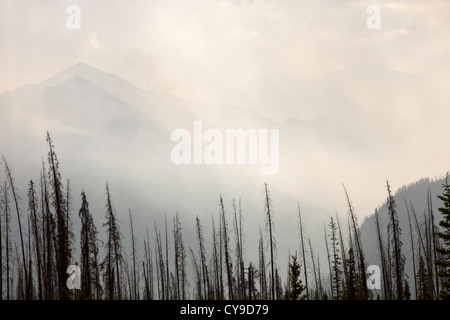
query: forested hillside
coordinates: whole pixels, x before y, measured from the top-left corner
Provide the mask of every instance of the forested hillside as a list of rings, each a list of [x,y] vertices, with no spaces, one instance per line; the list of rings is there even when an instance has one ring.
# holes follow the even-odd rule
[[[288,257],[278,256],[274,203],[268,183],[261,186],[261,212],[243,213],[240,199],[224,199],[222,195],[217,195],[217,214],[211,214],[210,221],[201,220],[198,215],[190,217],[193,224],[188,227],[182,224],[178,212],[172,215],[166,213],[163,226],[149,220],[145,238],[136,238],[132,209],[126,214],[127,220],[119,220],[115,207],[114,194],[105,180],[104,217],[101,224],[96,223],[90,208],[91,201],[100,202],[82,190],[76,195],[72,189],[70,180],[64,180],[51,135],[46,133],[47,159],[42,160],[38,181],[30,180],[27,186],[17,185],[6,155],[2,159],[2,169],[0,195],[0,261],[1,275],[0,290],[2,299],[34,299],[38,300],[69,299],[161,299],[165,300],[188,299],[272,299],[357,300],[378,299],[397,300],[420,299],[449,299],[450,233],[450,187],[447,180],[422,180],[395,193],[386,180],[386,202],[360,224],[357,219],[350,195],[343,184],[343,196],[349,209],[345,222],[336,215],[324,221],[324,230],[309,230],[299,203],[290,223],[297,225],[298,234],[290,234],[291,244]],[[259,216],[261,223],[257,247],[247,246],[245,218],[249,214]],[[323,233],[323,246],[328,254],[323,259],[307,234]],[[381,288],[375,291],[371,274],[373,264],[379,266]],[[80,207],[74,207],[74,197],[80,197]],[[193,235],[194,241],[186,241],[186,235]],[[256,259],[249,258],[251,252],[255,253]],[[75,230],[74,224],[82,226]]]

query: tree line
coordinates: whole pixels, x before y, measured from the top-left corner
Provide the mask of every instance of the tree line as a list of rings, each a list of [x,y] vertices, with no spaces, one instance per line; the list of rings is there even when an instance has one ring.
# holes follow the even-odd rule
[[[132,211],[128,212],[129,244],[122,233],[124,226],[118,219],[109,187],[106,182],[105,217],[102,226],[105,241],[102,241],[89,207],[88,196],[82,191],[78,216],[81,225],[79,243],[75,243],[72,222],[72,193],[69,179],[64,184],[52,139],[47,132],[46,140],[48,147],[47,161],[42,161],[39,181],[30,180],[27,187],[27,211],[22,212],[19,194],[8,162],[2,157],[4,180],[0,185],[0,299],[48,300],[87,299],[122,300],[154,299],[171,300],[190,299],[271,300],[278,299],[301,300],[366,300],[371,299],[404,300],[411,299],[412,291],[417,300],[450,299],[450,186],[446,178],[440,198],[442,206],[438,208],[441,218],[437,224],[430,190],[427,195],[427,208],[423,216],[418,215],[412,203],[405,202],[408,218],[413,270],[413,280],[405,276],[405,259],[396,202],[387,180],[387,230],[383,233],[378,210],[374,212],[380,270],[381,289],[375,291],[369,288],[370,282],[359,225],[349,194],[343,184],[348,210],[346,231],[336,214],[324,227],[324,239],[327,261],[322,264],[307,235],[300,204],[297,209],[298,236],[295,254],[290,254],[284,267],[278,262],[273,203],[268,184],[264,184],[263,212],[264,226],[259,232],[257,261],[249,261],[244,254],[244,227],[241,201],[232,201],[231,212],[227,212],[223,197],[219,196],[219,215],[211,217],[210,235],[205,235],[204,222],[195,216],[195,247],[187,246],[183,238],[183,230],[178,211],[171,220],[165,215],[164,228],[158,228],[155,221],[152,231],[148,230],[140,248],[134,231]],[[79,265],[80,287],[71,289],[67,286],[67,268],[74,264]],[[286,279],[282,279],[280,268],[286,268]],[[80,250],[79,261],[74,255],[75,248]],[[15,231],[11,227],[13,219],[17,224]],[[155,239],[149,239],[152,232]]]

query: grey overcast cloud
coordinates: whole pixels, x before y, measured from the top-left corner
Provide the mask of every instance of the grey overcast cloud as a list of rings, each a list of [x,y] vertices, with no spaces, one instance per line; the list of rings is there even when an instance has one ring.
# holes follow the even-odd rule
[[[450,128],[450,2],[445,0],[366,1],[362,0],[247,0],[168,0],[160,1],[78,0],[74,1],[2,0],[0,4],[0,152],[9,163],[21,198],[22,212],[26,218],[28,181],[32,178],[38,187],[43,161],[47,161],[46,132],[50,133],[59,161],[63,184],[69,179],[72,193],[72,216],[75,239],[80,240],[80,193],[85,190],[97,229],[103,234],[107,181],[128,249],[129,211],[133,214],[140,251],[148,228],[153,233],[155,223],[163,229],[165,214],[172,230],[172,219],[178,211],[188,241],[196,248],[195,217],[200,216],[209,250],[213,215],[218,228],[221,195],[233,230],[233,199],[242,206],[248,259],[258,263],[258,236],[265,225],[265,182],[269,186],[274,208],[280,270],[285,282],[288,256],[298,250],[298,204],[301,209],[312,242],[327,276],[323,229],[336,214],[347,229],[348,206],[343,186],[347,189],[360,224],[386,203],[388,179],[392,192],[422,179],[442,179],[450,168]],[[412,199],[421,215],[426,201],[426,193],[421,200]],[[80,247],[76,244],[72,261],[80,261]],[[7,180],[2,172],[0,182]]]
[[[318,146],[311,151],[312,138],[305,137],[304,145],[297,144],[298,158],[284,160],[273,184],[297,198],[304,195],[313,202],[319,201],[329,210],[342,207],[341,180],[351,189],[359,215],[370,214],[384,196],[385,178],[390,179],[397,188],[423,177],[442,176],[448,169],[449,151],[440,144],[449,132],[439,124],[448,108],[450,40],[448,34],[450,4],[446,1],[392,1],[380,3],[369,1],[136,1],[131,5],[123,1],[77,1],[80,8],[80,30],[69,30],[66,26],[68,1],[1,1],[0,63],[0,92],[6,92],[27,85],[41,82],[61,71],[80,62],[121,77],[140,88],[156,94],[204,103],[219,104],[223,103],[250,110],[276,121],[294,118],[331,133],[321,143],[330,143],[335,150]],[[369,5],[382,5],[381,29],[369,30],[365,24],[370,15],[365,11]],[[57,135],[58,130],[36,120],[36,128],[45,128]],[[339,151],[334,140],[341,138],[344,145]],[[193,128],[192,121],[184,127]],[[325,203],[321,192],[327,193]]]

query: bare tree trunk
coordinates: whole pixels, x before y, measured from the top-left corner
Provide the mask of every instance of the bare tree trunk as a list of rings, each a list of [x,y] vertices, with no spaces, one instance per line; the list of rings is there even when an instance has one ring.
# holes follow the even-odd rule
[[[23,236],[21,218],[20,209],[18,203],[18,198],[14,184],[14,180],[11,173],[10,169],[5,158],[2,157],[7,180],[12,193],[16,211],[18,221],[19,229],[20,240],[22,255],[22,259],[23,269],[25,280],[25,284],[29,283],[28,282],[28,276],[26,266],[24,243]],[[29,298],[29,292],[27,287],[25,292],[22,293],[24,297]]]
[[[173,218],[173,225],[174,245],[174,257],[175,267],[176,287],[176,299],[179,300],[181,295],[180,286],[180,278],[179,257],[179,247],[178,226],[178,216],[177,216]]]
[[[233,283],[232,267],[228,245],[229,247],[229,242],[227,226],[227,222],[225,216],[225,210],[223,202],[222,196],[220,196],[220,205],[222,220],[222,226],[223,240],[224,248],[225,260],[227,275],[227,281],[229,300],[234,300]]]
[[[143,271],[145,282],[145,299],[150,300],[154,299],[153,298],[153,286],[151,258],[150,246],[149,242],[148,227],[147,229],[147,237],[144,241],[144,252]]]
[[[336,214],[336,219],[338,227],[339,237],[340,241],[341,253],[341,258],[343,266],[344,276],[344,282],[345,284],[348,276],[348,274],[347,261],[345,253],[346,252],[345,248],[344,241],[342,233],[339,219],[337,213]]]
[[[166,264],[166,296],[168,300],[169,298],[170,285],[169,272],[168,251],[168,237],[167,220],[167,216],[165,213],[165,242]]]
[[[335,297],[337,300],[341,299],[342,291],[340,290],[341,282],[341,274],[342,272],[340,268],[341,261],[340,260],[339,251],[338,244],[339,246],[339,241],[336,234],[337,229],[336,224],[333,219],[332,216],[330,222],[331,233],[331,237],[330,239],[332,247],[333,257],[332,261],[333,265],[332,269],[334,274],[329,276],[334,278],[332,282],[334,282],[335,292]]]
[[[437,241],[436,234],[438,230],[437,226],[435,225],[433,209],[432,202],[431,188],[429,188],[428,193],[429,213],[429,217],[431,229],[431,242],[433,257],[434,274],[435,278],[435,297],[439,297],[439,279],[437,267],[438,267],[436,263],[435,262],[437,259],[437,254],[436,245]]]
[[[144,240],[145,257],[146,263],[146,267],[148,282],[148,294],[147,299],[149,300],[153,300],[154,298],[154,293],[153,272],[153,262],[150,244],[149,237],[148,229],[147,227],[146,236],[147,241]]]
[[[267,290],[266,265],[264,251],[265,253],[264,246],[263,233],[261,229],[260,229],[259,250],[259,273],[260,291],[261,299],[266,300],[267,298]]]
[[[323,290],[321,277],[321,273],[320,262],[319,257],[317,257],[318,274],[319,288],[319,296],[322,301],[323,298]]]
[[[222,232],[222,218],[223,217],[219,216],[219,269],[220,289],[220,299],[223,300],[224,298],[224,290],[223,271],[223,241]]]
[[[121,300],[122,297],[121,292],[121,282],[120,277],[121,273],[121,269],[119,266],[121,258],[121,254],[119,254],[119,249],[118,244],[119,238],[118,240],[116,236],[114,233],[113,238],[115,256],[115,260],[117,288],[118,296],[117,294],[117,299],[120,300]]]
[[[253,267],[251,261],[248,268],[248,299],[253,301],[252,294],[254,290],[254,284]]]
[[[69,238],[69,233],[67,227],[67,215],[63,190],[63,185],[61,181],[61,176],[59,170],[59,165],[52,141],[48,132],[46,138],[49,148],[48,156],[49,170],[49,175],[52,192],[52,204],[55,209],[57,230],[57,245],[58,249],[56,250],[57,258],[58,285],[59,299],[63,300],[70,299],[70,293],[66,287],[66,272],[70,262],[71,256]]]
[[[133,299],[137,299],[138,294],[137,291],[137,280],[136,261],[136,250],[135,248],[136,244],[136,240],[134,234],[133,222],[132,217],[131,211],[129,208],[130,226],[131,230],[132,250],[133,271],[133,286],[132,290],[133,294]]]
[[[41,205],[42,219],[43,247],[43,282],[45,285],[45,299],[55,299],[55,287],[57,284],[57,274],[53,274],[56,268],[55,255],[54,253],[56,248],[53,216],[50,211],[49,197],[47,189],[47,182],[45,173],[46,171],[44,163],[42,160],[41,183]]]
[[[361,294],[361,298],[366,301],[369,297],[369,292],[367,287],[367,283],[365,278],[366,270],[366,266],[362,244],[359,230],[358,229],[356,216],[354,212],[353,206],[345,186],[346,185],[342,184],[344,189],[348,205],[350,219],[351,219],[353,230],[355,236],[355,240],[358,256],[358,263],[360,276]]]
[[[32,260],[31,235],[31,227],[30,214],[28,214],[28,232],[27,230],[28,236],[28,282],[26,286],[28,292],[28,296],[27,299],[32,301],[33,297],[33,277],[32,264]]]
[[[149,284],[150,282],[149,288],[150,286],[150,297],[153,301],[154,297],[154,277],[153,260],[153,256],[150,245],[148,233],[148,229],[147,231],[147,243],[149,259],[147,263],[148,263],[149,279],[150,279]]]
[[[1,199],[0,200],[0,301],[3,300],[3,242],[2,219],[3,211],[4,211],[3,207],[3,203]],[[3,192],[2,187],[0,184],[0,196]]]
[[[71,180],[67,179],[66,188],[66,198],[65,203],[66,207],[65,211],[66,213],[66,217],[65,222],[66,220],[66,229],[68,240],[67,239],[68,245],[67,244],[69,253],[70,251],[70,257],[74,243],[74,240],[75,236],[72,231],[72,226],[70,216],[70,212],[72,208],[72,203],[71,190],[70,181]],[[69,263],[70,265],[70,261],[69,259]]]
[[[57,237],[58,241],[57,244],[58,250],[56,250],[57,257],[58,285],[59,299],[64,300],[69,298],[69,293],[66,289],[65,282],[66,271],[69,264],[68,239],[66,217],[62,187],[60,174],[58,168],[58,164],[49,133],[47,131],[47,140],[49,147],[48,159],[49,167],[49,174],[52,190],[53,205],[56,213],[57,231]]]
[[[10,230],[10,222],[9,201],[7,195],[8,195],[7,190],[7,184],[5,180],[4,194],[5,206],[5,242],[6,258],[5,256],[6,262],[6,300],[10,300],[10,281],[11,283],[9,276],[10,272],[10,234],[9,236]]]
[[[239,214],[239,221],[238,221],[236,204],[234,198],[233,200],[234,222],[235,239],[236,245],[235,253],[236,251],[236,271],[238,280],[237,283],[238,299],[244,299],[245,295],[245,283],[243,262],[242,241],[242,231],[241,229],[242,225],[241,218],[242,220],[241,211]]]
[[[410,240],[412,257],[413,269],[414,281],[415,295],[416,300],[418,295],[417,287],[417,283],[416,268],[415,259],[414,240],[412,227],[410,213],[406,200],[406,198],[404,198],[405,204],[407,210],[409,227],[410,233]]]
[[[202,289],[201,282],[201,272],[199,269],[198,264],[193,251],[192,248],[189,248],[191,253],[192,260],[195,274],[197,294],[196,300],[201,300],[201,293]]]
[[[163,300],[162,297],[161,282],[160,281],[162,277],[160,274],[159,255],[158,242],[156,238],[155,247],[155,256],[156,272],[157,286],[158,300]]]
[[[412,211],[414,219],[417,232],[419,236],[419,249],[420,251],[420,246],[425,253],[426,251],[425,244],[423,238],[422,231],[420,227],[418,219],[416,214],[415,209],[411,202],[410,203],[411,211]],[[420,254],[419,255],[420,257]]]
[[[377,233],[378,247],[379,249],[381,262],[382,266],[383,286],[384,294],[384,298],[388,300],[391,300],[391,294],[392,290],[391,283],[391,279],[389,275],[388,276],[387,264],[382,236],[381,233],[379,214],[377,210],[375,210],[375,217]]]
[[[177,211],[174,221],[174,237],[176,240],[176,244],[177,248],[175,251],[177,274],[177,282],[179,282],[179,294],[178,292],[179,299],[186,300],[186,267],[185,269],[186,263],[186,254],[182,236],[182,230],[181,223],[179,219],[179,215]]]
[[[115,299],[121,300],[122,296],[121,267],[123,262],[121,237],[122,237],[111,199],[108,183],[106,185],[107,201],[106,206],[107,210],[106,217],[107,222],[103,225],[107,227],[108,240],[107,244],[108,246],[107,255],[104,262],[107,264],[106,273],[106,277],[108,281],[108,291],[109,299]],[[117,295],[114,297],[114,286],[116,286]]]
[[[313,251],[310,238],[308,238],[310,250],[312,264],[313,266],[313,270],[315,282],[316,291],[315,296],[315,298],[316,300],[319,292],[319,287],[317,275],[316,266],[315,264]]]
[[[400,230],[397,214],[395,208],[395,202],[393,196],[391,195],[390,186],[387,180],[388,198],[388,205],[390,220],[390,224],[389,226],[393,236],[392,240],[394,248],[393,249],[395,273],[396,289],[396,299],[403,300],[403,265],[404,263],[401,251],[401,244],[400,238],[401,228]]]
[[[199,249],[201,268],[201,274],[203,289],[203,298],[206,299],[211,299],[211,296],[209,290],[209,284],[208,271],[206,262],[206,258],[204,244],[204,239],[200,220],[198,216],[196,216],[196,220],[197,238],[199,245]]]
[[[3,240],[2,223],[2,215],[4,210],[3,209],[3,205],[1,199],[0,200],[0,301],[3,300],[3,245],[2,238]],[[0,184],[0,194],[2,194],[2,187]]]
[[[144,299],[146,300],[150,300],[149,280],[147,272],[146,267],[145,261],[142,261],[142,266],[144,282]],[[144,249],[146,244],[144,239]],[[146,259],[147,259],[146,255],[145,258]]]
[[[98,232],[93,221],[93,219],[89,209],[89,204],[87,201],[85,192],[81,192],[82,205],[79,211],[79,215],[81,222],[80,242],[81,252],[81,290],[80,299],[100,299],[101,294],[99,265],[98,260],[98,240],[97,238]],[[95,286],[95,290],[93,290],[93,286]]]
[[[162,301],[166,299],[165,291],[166,291],[165,279],[164,260],[162,250],[161,236],[156,227],[156,222],[155,224],[156,243],[157,247],[157,264],[158,268],[157,269],[159,273],[159,277],[161,281],[161,289],[160,289]]]
[[[213,248],[212,246],[213,254],[212,252],[213,257],[212,258],[214,273],[214,286],[215,290],[214,298],[219,300],[222,299],[221,287],[221,280],[219,272],[220,265],[219,264],[219,256],[220,244],[218,244],[218,242],[214,219],[214,215],[212,218],[212,242]]]
[[[329,251],[327,235],[325,222],[324,224],[324,238],[326,247],[327,257],[328,262],[329,270],[330,286],[332,295],[331,294],[331,299],[335,298],[334,297],[334,292],[333,277]]]
[[[38,299],[41,300],[43,299],[42,290],[42,279],[41,256],[41,240],[39,234],[37,213],[38,207],[37,201],[35,195],[34,183],[30,179],[29,188],[29,208],[31,217],[31,221],[33,226],[34,244],[36,257],[37,268],[38,284]],[[28,236],[31,237],[31,234]]]
[[[309,291],[308,282],[307,269],[306,262],[305,247],[304,243],[303,226],[302,222],[300,206],[298,202],[298,208],[299,226],[300,240],[302,255],[304,270],[305,283],[306,295],[306,299],[310,300],[309,299]]]
[[[430,211],[430,200],[427,194],[427,208],[425,212],[423,217],[425,225],[425,233],[426,253],[425,251],[426,256],[428,275],[428,286],[429,286],[432,298],[434,299],[435,295],[434,281],[433,276],[433,259],[432,250],[431,221],[429,213]]]
[[[239,256],[241,276],[242,290],[242,299],[245,299],[246,286],[245,285],[245,278],[244,257],[244,251],[243,246],[244,248],[243,229],[243,219],[241,203],[241,199],[239,199],[239,225],[238,230],[239,228],[239,234],[240,252]]]
[[[274,261],[274,257],[275,239],[273,235],[273,231],[274,225],[273,220],[272,201],[270,198],[270,196],[267,183],[264,184],[265,190],[265,201],[264,199],[266,213],[265,211],[266,221],[266,228],[268,229],[269,235],[270,262],[271,268],[271,299],[274,300],[275,298],[275,278],[274,267],[275,269]]]

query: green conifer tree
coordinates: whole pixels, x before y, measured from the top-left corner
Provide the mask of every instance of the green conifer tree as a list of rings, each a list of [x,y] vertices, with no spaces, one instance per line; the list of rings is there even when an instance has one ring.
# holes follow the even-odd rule
[[[337,236],[337,227],[332,217],[329,225],[331,229],[330,239],[331,243],[332,253],[332,285],[333,283],[331,295],[333,299],[338,299],[336,300],[342,299],[342,294],[340,285],[341,285],[342,274],[341,265],[341,257],[339,251],[339,242]]]
[[[297,260],[297,257],[293,255],[292,258],[292,262],[289,263],[289,278],[290,290],[286,291],[286,295],[285,295],[287,300],[302,300],[306,299],[306,295],[302,294],[305,289],[304,285],[303,285],[300,277],[301,273],[300,269],[300,265]]]
[[[409,284],[407,280],[405,279],[404,278],[403,292],[403,296],[404,300],[410,300],[411,298],[411,293]]]
[[[427,300],[431,299],[431,292],[430,290],[428,278],[429,278],[428,271],[425,266],[424,258],[421,255],[419,261],[419,266],[417,274],[418,295],[417,295],[416,299],[419,300]]]
[[[343,295],[344,300],[356,300],[357,298],[357,287],[356,289],[357,280],[356,269],[354,251],[353,253],[353,248],[350,248],[348,254],[349,252],[349,258],[347,259],[348,275],[346,278],[346,281],[344,291],[344,297]]]
[[[443,206],[438,209],[441,214],[442,214],[442,218],[439,224],[442,229],[440,232],[437,232],[438,237],[443,240],[443,244],[436,248],[437,253],[439,253],[439,257],[435,262],[439,268],[438,274],[441,281],[441,289],[439,293],[439,298],[445,300],[450,300],[450,186],[448,183],[448,174],[447,174],[445,182],[443,185],[444,190],[442,195],[438,195],[438,198],[443,201]]]

